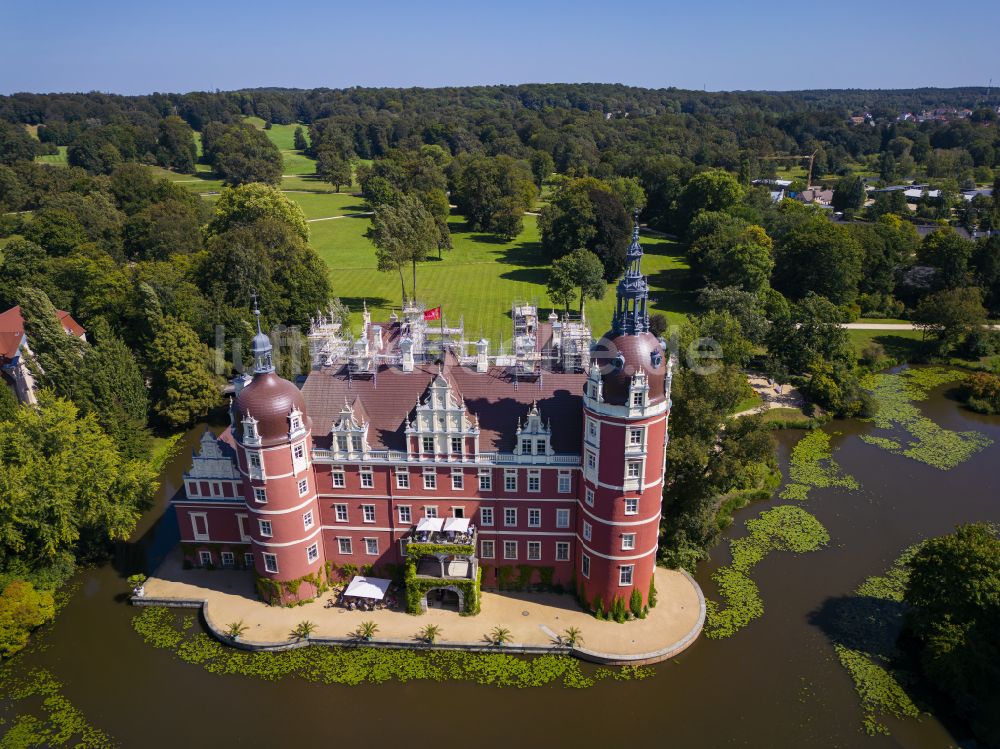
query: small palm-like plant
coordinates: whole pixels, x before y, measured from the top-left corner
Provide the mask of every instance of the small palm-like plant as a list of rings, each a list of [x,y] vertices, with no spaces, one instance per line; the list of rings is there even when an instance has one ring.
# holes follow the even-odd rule
[[[428,644],[433,645],[442,632],[440,626],[433,624],[428,624],[421,629],[418,633],[418,638],[424,641]]]
[[[291,633],[292,638],[300,641],[308,638],[316,629],[316,624],[308,620],[304,620],[295,626]]]
[[[488,638],[494,645],[500,646],[504,645],[512,640],[512,635],[509,629],[498,626],[492,629]]]
[[[378,631],[378,625],[372,621],[362,621],[355,632],[356,638],[366,641],[370,641]]]
[[[580,629],[576,627],[568,627],[564,632],[562,639],[563,643],[572,648],[583,642],[582,634]]]
[[[234,640],[239,638],[248,628],[241,619],[228,624],[225,630],[226,636]]]

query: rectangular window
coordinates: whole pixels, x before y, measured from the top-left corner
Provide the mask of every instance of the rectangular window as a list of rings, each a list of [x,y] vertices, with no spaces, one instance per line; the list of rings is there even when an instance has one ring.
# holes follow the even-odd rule
[[[588,486],[585,491],[585,503],[590,506],[594,506],[594,490]]]
[[[378,538],[365,538],[365,547],[367,555],[378,555]]]
[[[360,469],[360,482],[361,488],[373,488],[374,484],[372,471],[371,467],[363,466]]]
[[[457,454],[462,454],[463,451],[462,446],[463,441],[461,437],[451,437],[451,452]]]
[[[348,522],[349,517],[348,514],[348,505],[344,504],[335,504],[335,518],[337,522]]]
[[[643,442],[643,428],[629,428],[629,445],[635,447],[642,446]]]
[[[635,548],[636,533],[627,533],[621,535],[621,550],[634,550]]]
[[[300,460],[304,459],[304,446],[301,442],[293,447],[293,456],[295,460]]]
[[[480,517],[480,524],[484,526],[493,526],[494,522],[494,510],[490,507],[481,507],[479,511]]]
[[[400,525],[401,524],[411,524],[412,522],[411,506],[400,506],[396,508]]]
[[[339,435],[337,438],[337,445],[338,451],[343,452],[347,452],[348,444],[348,440],[346,435]]]
[[[258,453],[253,452],[248,454],[249,465],[253,468],[259,469],[261,466],[261,461],[260,457]]]
[[[627,515],[634,515],[638,514],[638,498],[625,498],[624,503],[625,508],[624,513]]]
[[[203,550],[199,552],[199,563],[203,566],[207,566],[213,563],[212,553],[209,551],[205,551]]]
[[[481,540],[481,557],[485,559],[490,559],[494,558],[495,552],[494,540]]]
[[[570,544],[567,542],[556,542],[556,561],[568,561],[570,557]]]
[[[269,573],[279,573],[277,557],[274,553],[263,553],[263,558],[265,571]]]
[[[433,468],[423,468],[423,485],[424,489],[437,489],[436,476],[436,470]]]
[[[454,518],[465,518],[465,511],[463,506],[456,506],[451,508],[451,516]]]
[[[619,567],[620,574],[619,585],[624,586],[632,585],[634,565],[623,565]]]
[[[300,497],[308,493],[308,479],[303,479],[298,482],[298,491]]]
[[[528,559],[530,561],[537,561],[541,559],[541,543],[537,541],[530,541],[527,543]]]
[[[253,553],[247,551],[244,555],[244,566],[248,569],[252,569],[254,565]]]
[[[535,449],[536,455],[546,455],[546,443],[545,439],[536,439]]]
[[[503,541],[504,553],[504,559],[511,560],[517,558],[517,541]]]
[[[374,523],[376,518],[375,507],[374,505],[369,505],[365,504],[367,505],[362,505],[363,521],[365,523]]]
[[[335,488],[344,488],[346,484],[345,479],[344,469],[338,468],[333,470],[331,474],[332,478],[332,486]]]
[[[318,544],[315,543],[307,547],[307,560],[310,564],[314,562],[319,558],[318,549]]]
[[[556,528],[568,528],[570,525],[570,509],[556,509]]]
[[[303,516],[304,529],[308,530],[313,527],[314,523],[313,511],[307,511]]]
[[[488,469],[480,469],[478,474],[479,480],[479,491],[487,491],[491,490],[492,482],[492,474],[491,470],[487,468]]]
[[[291,420],[291,426],[290,433],[294,434],[302,429],[302,424],[301,417],[297,416],[293,416]]]
[[[396,487],[402,489],[410,489],[409,473],[407,469],[396,469]]]
[[[595,420],[587,418],[587,435],[590,441],[596,444],[598,440],[599,432],[599,425]]]
[[[272,537],[272,525],[271,521],[259,520],[259,524],[260,534],[263,537]]]
[[[560,471],[558,475],[558,493],[570,493],[572,485],[571,474],[567,471]]]
[[[266,489],[259,487],[255,487],[253,490],[254,498],[255,502],[262,504],[267,504],[267,498]]]
[[[527,488],[529,492],[540,492],[540,470],[533,469],[528,471]]]
[[[351,441],[352,445],[352,450],[357,453],[363,452],[363,443],[361,435],[352,435]]]
[[[462,490],[464,485],[462,469],[452,469],[451,476],[451,480],[452,490]]]
[[[637,391],[632,393],[632,407],[641,407],[643,404],[643,395],[642,391]]]
[[[596,454],[592,452],[588,451],[586,457],[586,464],[588,469],[592,471],[596,469]]]
[[[592,537],[592,525],[588,521],[584,520],[582,526],[583,537],[585,541],[590,541]]]
[[[532,440],[528,438],[522,438],[521,441],[521,455],[530,455],[532,451]]]
[[[351,538],[347,537],[338,537],[338,548],[340,553],[346,555],[352,554],[352,542]]]
[[[504,487],[506,492],[515,492],[517,489],[517,469],[505,469],[504,478]]]
[[[642,464],[641,461],[627,461],[626,479],[639,479],[641,475],[641,468]]]
[[[517,525],[517,508],[504,508],[504,525],[510,527]]]
[[[424,506],[424,517],[429,518],[438,518],[438,506]]]
[[[424,436],[422,439],[422,451],[425,453],[434,453],[434,438],[431,436]]]
[[[528,527],[541,527],[541,512],[540,508],[528,508]]]
[[[581,570],[583,577],[588,578],[590,577],[590,558],[586,553],[582,554]]]

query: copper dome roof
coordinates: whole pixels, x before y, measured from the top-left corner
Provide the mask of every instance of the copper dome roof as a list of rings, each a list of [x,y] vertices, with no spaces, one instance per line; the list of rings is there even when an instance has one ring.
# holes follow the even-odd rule
[[[598,343],[593,355],[602,373],[603,397],[606,403],[617,405],[627,405],[632,376],[640,370],[646,374],[648,381],[648,404],[660,403],[665,397],[665,378],[667,370],[666,356],[660,343],[656,336],[648,332],[613,337],[613,332],[608,332]]]
[[[258,421],[257,430],[263,445],[269,445],[287,441],[290,427],[289,417],[294,409],[302,412],[303,424],[308,430],[312,425],[305,411],[304,401],[301,391],[292,383],[280,377],[272,371],[256,374],[250,384],[243,388],[237,396],[234,405],[238,434],[242,436],[242,421],[248,414]]]

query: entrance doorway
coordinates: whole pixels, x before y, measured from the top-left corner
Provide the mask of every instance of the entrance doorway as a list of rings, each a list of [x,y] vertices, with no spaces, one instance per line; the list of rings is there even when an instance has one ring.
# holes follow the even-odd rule
[[[460,612],[462,603],[460,594],[457,590],[449,588],[435,588],[428,591],[426,595],[426,604],[428,609],[439,609]]]

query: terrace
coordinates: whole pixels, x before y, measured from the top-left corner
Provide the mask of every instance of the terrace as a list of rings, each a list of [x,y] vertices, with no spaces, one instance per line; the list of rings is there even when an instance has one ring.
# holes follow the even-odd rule
[[[476,528],[466,518],[422,518],[403,542],[403,552],[415,561],[417,576],[426,578],[476,580],[478,562],[475,555],[476,545]]]

